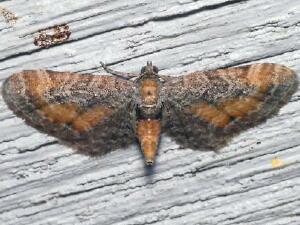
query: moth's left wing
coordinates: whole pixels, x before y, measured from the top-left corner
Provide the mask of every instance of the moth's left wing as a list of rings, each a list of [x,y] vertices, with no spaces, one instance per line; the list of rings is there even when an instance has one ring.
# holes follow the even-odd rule
[[[128,144],[134,142],[135,138],[133,127],[132,100],[135,93],[134,83],[129,81],[110,76],[97,76],[89,74],[81,74],[65,72],[58,72],[42,70],[32,70],[14,74],[3,83],[3,95],[4,99],[8,105],[16,114],[24,119],[30,125],[41,131],[56,137],[86,153],[101,154],[111,151]]]
[[[163,90],[164,111],[163,112],[164,130],[172,136],[181,144],[187,147],[197,149],[217,149],[225,145],[228,140],[234,135],[241,131],[257,125],[278,112],[280,108],[288,101],[297,88],[298,84],[295,73],[287,67],[275,64],[255,64],[246,66],[215,70],[217,71],[196,72],[183,76],[177,77],[166,81]]]

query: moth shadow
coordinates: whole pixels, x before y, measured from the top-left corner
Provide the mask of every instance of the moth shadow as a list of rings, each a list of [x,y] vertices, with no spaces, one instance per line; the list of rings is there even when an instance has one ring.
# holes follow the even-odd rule
[[[154,175],[156,171],[156,167],[154,166],[149,166],[144,164],[144,174],[147,180],[149,181],[153,181],[153,175]]]
[[[135,143],[114,149],[112,147],[109,152],[108,150],[105,151],[100,151],[96,149],[92,150],[89,146],[89,148],[88,152],[87,149],[82,146],[74,145],[74,143],[72,143],[60,141],[63,145],[67,146],[74,150],[75,153],[88,156],[88,157],[95,158],[95,159],[100,158],[108,154],[119,150],[121,155],[124,151],[130,147],[135,148],[138,150],[137,154],[140,154],[140,157],[137,157],[139,161],[142,159],[143,165],[143,170],[142,172],[145,178],[146,185],[147,184],[152,184],[154,181],[154,176],[157,172],[157,167],[155,164],[150,166],[145,164],[144,161],[144,156],[142,151],[137,149],[138,143],[134,144]]]
[[[104,156],[110,153],[117,151],[124,151],[129,148],[135,145],[133,143],[131,144],[121,145],[117,147],[105,148],[101,148],[94,146],[94,147],[87,144],[74,143],[72,142],[65,141],[58,139],[59,140],[59,144],[61,144],[70,148],[76,153],[83,155],[84,155],[95,158],[99,158]]]

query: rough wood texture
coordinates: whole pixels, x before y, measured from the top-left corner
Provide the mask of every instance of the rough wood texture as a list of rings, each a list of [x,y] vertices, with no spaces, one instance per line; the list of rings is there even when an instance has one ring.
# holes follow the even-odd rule
[[[71,149],[57,143],[56,139],[40,133],[26,125],[8,110],[2,99],[0,101],[0,224],[16,224],[177,224],[204,224],[213,225],[246,224],[297,225],[300,220],[300,90],[278,115],[262,125],[241,134],[219,153],[195,151],[182,149],[168,137],[163,137],[156,164],[152,171],[144,168],[142,157],[137,146],[119,150],[100,158],[92,158],[74,153]],[[190,0],[147,1],[143,0],[117,1],[94,0],[86,1],[64,0],[44,0],[38,1],[13,0],[0,2],[0,6],[9,10],[19,16],[15,24],[7,24],[4,18],[0,17],[0,82],[13,73],[26,69],[49,69],[63,71],[99,73],[99,60],[106,62],[116,69],[137,73],[147,60],[152,60],[166,75],[181,74],[192,71],[218,68],[256,62],[271,62],[283,64],[292,68],[300,75],[300,3],[294,0],[211,0],[196,1]],[[72,33],[68,42],[42,50],[33,44],[34,35],[38,30],[64,23],[68,24]]]

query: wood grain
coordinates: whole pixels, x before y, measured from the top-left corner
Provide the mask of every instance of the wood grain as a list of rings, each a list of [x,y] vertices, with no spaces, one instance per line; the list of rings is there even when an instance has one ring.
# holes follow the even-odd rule
[[[237,137],[219,153],[195,151],[181,148],[167,136],[163,136],[154,170],[145,170],[142,156],[137,145],[97,158],[76,154],[72,149],[58,143],[56,139],[42,134],[27,125],[10,112],[0,96],[0,224],[15,224],[102,224],[204,224],[213,225],[246,224],[297,225],[300,220],[300,90],[277,116]],[[0,2],[0,6],[15,14],[18,19],[15,24],[9,24],[0,16],[0,83],[10,75],[25,69],[44,69],[101,74],[99,61],[104,61],[115,69],[138,73],[143,65],[150,60],[161,69],[160,73],[173,76],[199,70],[213,69],[258,62],[269,62],[282,64],[291,68],[300,74],[300,6],[298,1],[290,0],[275,1],[245,0],[205,0],[201,1],[181,0],[151,1],[110,1],[100,0],[82,1],[68,0],[38,1],[13,0]],[[68,41],[43,50],[33,44],[34,36],[40,30],[60,24],[68,24],[71,34]],[[274,166],[274,160],[280,161],[280,166]]]

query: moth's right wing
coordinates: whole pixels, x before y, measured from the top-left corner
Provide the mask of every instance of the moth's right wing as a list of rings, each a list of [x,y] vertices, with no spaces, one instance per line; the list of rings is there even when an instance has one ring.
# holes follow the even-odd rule
[[[133,128],[134,119],[132,101],[135,91],[134,83],[111,76],[97,76],[89,74],[81,74],[65,72],[59,72],[40,70],[32,70],[14,74],[5,81],[3,85],[3,96],[10,109],[16,114],[22,118],[30,125],[41,131],[54,136],[70,144],[85,153],[102,154],[113,150],[131,143],[135,140],[135,136]]]
[[[255,64],[251,65],[217,70],[213,71],[195,72],[187,75],[169,79],[164,85],[163,93],[164,111],[164,130],[168,132],[174,139],[186,147],[197,149],[217,149],[225,145],[230,138],[241,131],[245,130],[261,123],[278,112],[281,107],[290,99],[293,93],[297,90],[298,84],[297,78],[295,72],[286,67],[276,64]]]

